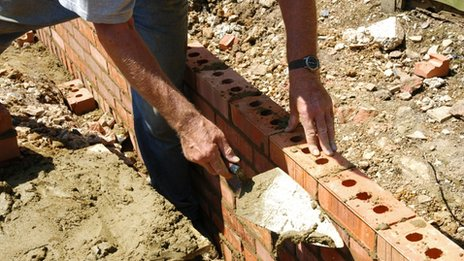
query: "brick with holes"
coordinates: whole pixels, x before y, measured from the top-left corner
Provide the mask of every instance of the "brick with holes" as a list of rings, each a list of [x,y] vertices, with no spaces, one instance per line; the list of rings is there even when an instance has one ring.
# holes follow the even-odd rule
[[[262,95],[255,97],[245,97],[231,104],[232,123],[239,129],[255,144],[259,151],[265,155],[269,155],[269,136],[278,133],[283,132],[287,123],[288,118],[288,114],[284,109],[274,102],[267,96]]]
[[[221,115],[227,119],[230,119],[229,103],[233,101],[239,100],[244,97],[253,96],[260,96],[261,92],[255,88],[243,78],[238,73],[231,69],[227,69],[225,70],[201,71],[196,74],[196,80],[197,92],[217,110],[218,110]]]
[[[85,88],[82,88],[78,89],[74,89],[69,92],[66,100],[69,105],[69,106],[74,113],[78,115],[81,115],[96,109],[97,105],[95,100],[90,92]]]
[[[195,41],[188,44],[187,51],[187,57],[185,74],[184,79],[188,86],[194,89],[196,88],[196,74],[202,71],[223,70],[228,68],[221,60],[214,55],[208,50],[199,42]]]
[[[464,250],[453,242],[434,227],[427,223],[424,219],[418,217],[413,219],[407,220],[391,226],[387,229],[379,231],[377,246],[377,255],[379,259],[385,261],[408,260],[464,260]]]
[[[399,201],[389,192],[383,189],[359,170],[355,169],[342,172],[334,176],[319,179],[318,198],[322,208],[328,212],[334,220],[343,225],[346,229],[352,233],[354,237],[366,246],[370,251],[374,251],[375,243],[375,233],[379,230],[415,216],[414,212]]]

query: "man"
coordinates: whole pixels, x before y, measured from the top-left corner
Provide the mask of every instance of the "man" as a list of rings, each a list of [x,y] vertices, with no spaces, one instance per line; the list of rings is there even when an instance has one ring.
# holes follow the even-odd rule
[[[7,48],[12,41],[27,31],[63,22],[79,17],[94,23],[98,38],[107,52],[132,86],[133,111],[136,136],[143,159],[150,174],[152,185],[181,211],[195,222],[199,216],[198,204],[192,192],[190,177],[192,169],[190,162],[199,164],[212,174],[230,177],[227,167],[228,162],[237,163],[239,159],[228,144],[222,132],[212,123],[202,116],[182,94],[187,32],[187,0],[150,1],[146,0],[117,0],[111,1],[91,0],[0,0],[0,52]],[[328,155],[332,155],[335,150],[332,103],[330,96],[321,84],[318,66],[315,0],[279,0],[287,32],[287,56],[290,67],[290,82],[291,114],[286,131],[293,131],[300,121],[304,127],[310,151],[315,155],[319,155],[321,150]]]

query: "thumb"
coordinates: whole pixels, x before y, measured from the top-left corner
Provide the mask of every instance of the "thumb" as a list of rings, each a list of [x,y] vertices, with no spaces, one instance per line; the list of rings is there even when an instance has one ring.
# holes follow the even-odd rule
[[[291,132],[297,128],[299,122],[298,115],[299,114],[295,113],[295,110],[292,110],[290,114],[290,116],[287,127],[285,128],[285,132]]]
[[[234,154],[233,150],[225,139],[224,137],[219,143],[219,149],[226,160],[233,163],[238,163],[240,160],[240,158]]]

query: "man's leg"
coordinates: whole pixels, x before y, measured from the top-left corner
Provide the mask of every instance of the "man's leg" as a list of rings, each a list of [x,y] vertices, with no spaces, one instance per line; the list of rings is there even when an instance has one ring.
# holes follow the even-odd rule
[[[133,109],[135,130],[139,148],[150,175],[152,186],[174,204],[180,211],[193,220],[198,219],[199,215],[199,209],[197,201],[193,195],[191,177],[192,166],[183,155],[179,139],[175,131],[171,129],[162,116],[132,88]],[[185,65],[185,59],[187,35],[187,13],[188,5],[186,0],[162,0],[153,1],[141,0],[136,2],[134,13],[135,27],[157,59],[162,69],[173,83],[182,91]]]

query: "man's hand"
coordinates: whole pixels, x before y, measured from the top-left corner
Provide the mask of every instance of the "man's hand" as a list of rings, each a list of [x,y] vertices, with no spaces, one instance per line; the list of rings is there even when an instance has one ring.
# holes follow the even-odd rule
[[[240,159],[235,155],[232,149],[225,139],[223,132],[212,123],[202,116],[200,116],[189,120],[189,122],[182,127],[179,133],[184,154],[187,159],[202,166],[210,173],[214,175],[220,175],[226,178],[232,177],[224,160],[234,163],[238,163]]]
[[[320,148],[326,155],[333,155],[333,152],[336,151],[334,126],[334,118],[332,101],[328,93],[320,81],[319,73],[315,72],[311,72],[304,68],[290,71],[290,120],[286,132],[294,131],[300,121],[305,131],[305,134],[309,149],[312,154],[316,156],[320,156]]]

